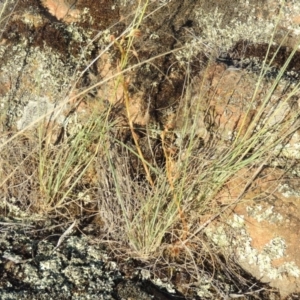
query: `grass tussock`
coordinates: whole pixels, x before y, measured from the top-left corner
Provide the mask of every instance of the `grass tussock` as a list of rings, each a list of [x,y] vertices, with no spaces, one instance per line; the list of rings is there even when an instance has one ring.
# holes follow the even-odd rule
[[[252,99],[232,140],[223,143],[221,128],[207,126],[206,136],[199,136],[198,122],[191,122],[190,115],[197,119],[212,119],[211,95],[216,91],[206,91],[209,64],[202,73],[201,82],[197,90],[190,84],[188,68],[186,83],[180,103],[183,123],[179,129],[166,123],[160,129],[147,127],[148,143],[154,138],[158,141],[162,155],[159,163],[154,150],[152,161],[146,157],[136,125],[130,114],[131,98],[128,88],[130,78],[127,71],[133,68],[129,63],[134,52],[133,43],[139,35],[139,27],[144,18],[148,2],[144,4],[140,1],[134,18],[126,36],[114,37],[110,45],[119,51],[120,59],[117,67],[118,73],[80,92],[73,98],[78,99],[93,88],[109,84],[123,90],[123,102],[106,104],[104,99],[96,99],[93,113],[71,134],[66,127],[46,129],[45,122],[36,122],[20,132],[3,134],[0,157],[2,197],[18,199],[21,209],[40,213],[45,217],[55,215],[65,220],[99,215],[104,234],[102,238],[127,247],[127,252],[143,259],[151,259],[158,256],[168,257],[169,273],[175,272],[176,261],[183,261],[188,271],[198,280],[203,266],[209,262],[210,269],[224,265],[202,233],[203,229],[227,209],[241,200],[255,178],[275,155],[273,149],[284,144],[299,127],[296,112],[282,115],[282,106],[289,102],[299,90],[298,83],[277,101],[272,98],[297,48],[292,53],[277,75],[263,99],[259,99],[258,89],[264,84],[266,68],[263,68],[252,91]],[[240,190],[240,194],[221,208],[216,200],[218,193],[237,174],[246,168],[250,175],[247,183]],[[252,107],[256,107],[256,114],[249,119]],[[70,91],[75,83],[70,82]],[[191,99],[191,92],[197,94]],[[146,64],[141,60],[137,65]],[[68,102],[71,98],[67,98],[62,102]],[[239,276],[233,272],[231,276]]]

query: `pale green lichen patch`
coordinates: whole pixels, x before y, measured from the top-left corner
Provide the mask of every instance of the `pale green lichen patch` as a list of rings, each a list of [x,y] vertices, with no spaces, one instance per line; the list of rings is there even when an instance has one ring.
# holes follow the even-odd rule
[[[49,101],[49,99],[45,97],[44,98],[40,97],[40,98],[36,97],[36,101],[29,101],[27,105],[24,108],[22,115],[22,117],[16,122],[18,131],[19,130],[21,130],[29,126],[35,122],[37,120],[41,119],[41,117],[46,116],[41,120],[50,120],[52,116],[52,114],[55,110],[55,105]],[[64,120],[64,119],[62,115],[58,116],[60,117],[55,118],[55,119],[57,123],[62,124]]]
[[[300,191],[295,189],[292,187],[287,183],[280,183],[278,186],[278,192],[280,192],[285,198],[296,197],[300,198]]]
[[[1,62],[0,77],[0,83],[5,82],[9,79],[10,90],[1,90],[0,106],[2,107],[1,117],[7,128],[13,128],[22,129],[34,121],[44,113],[48,112],[60,103],[65,100],[70,90],[81,75],[82,71],[87,65],[94,52],[104,48],[108,43],[109,30],[105,29],[103,33],[88,28],[87,24],[92,22],[89,8],[82,9],[81,22],[66,24],[62,22],[52,22],[37,5],[29,5],[24,11],[16,12],[7,25],[10,29],[5,32],[7,38],[0,45]]]
[[[27,212],[21,207],[20,206],[19,200],[13,197],[11,197],[8,199],[5,197],[0,199],[0,211],[3,211],[8,218],[12,218],[21,219],[29,221],[34,220],[41,219],[41,216],[37,214]]]
[[[196,57],[199,53],[203,51],[209,56],[218,56],[232,48],[238,41],[244,41],[246,47],[248,42],[257,44],[262,43],[277,45],[285,38],[288,31],[290,32],[289,38],[285,40],[284,44],[292,47],[296,45],[300,33],[298,23],[293,21],[293,18],[300,15],[300,6],[296,3],[289,5],[282,5],[282,11],[279,3],[275,3],[271,1],[266,1],[259,3],[259,1],[246,1],[233,4],[233,3],[214,5],[204,4],[195,11],[195,19],[197,26],[201,29],[200,34],[195,35],[193,32],[188,32],[193,39],[186,43],[187,47],[177,52],[176,57],[181,63],[186,62],[192,57]],[[294,44],[291,40],[295,40]]]
[[[1,76],[10,76],[12,89],[7,92],[1,99],[1,104],[7,108],[7,126],[11,127],[18,122],[18,129],[23,128],[43,113],[54,107],[55,102],[62,100],[66,97],[67,92],[70,87],[70,79],[73,78],[74,72],[73,68],[64,64],[58,54],[53,52],[49,49],[40,50],[39,48],[27,49],[26,44],[12,47],[7,46],[5,55],[6,57],[6,63],[1,66]]]
[[[266,220],[273,223],[283,221],[283,219],[284,219],[282,215],[273,211],[274,207],[273,206],[269,206],[266,208],[261,205],[257,205],[255,206],[251,206],[253,207],[247,206],[246,208],[248,215],[254,218],[259,222],[265,221]]]
[[[279,259],[284,258],[286,254],[286,241],[281,237],[275,237],[265,244],[261,250],[252,247],[252,239],[246,229],[245,224],[244,217],[236,214],[234,214],[232,218],[226,222],[228,226],[221,225],[207,229],[206,233],[213,242],[219,247],[225,250],[229,253],[235,252],[237,256],[237,260],[241,263],[246,263],[253,268],[258,270],[260,275],[265,278],[280,280],[286,275],[298,278],[300,275],[300,268],[292,261],[284,262],[278,267],[273,266],[273,261]],[[269,217],[273,209],[264,214],[266,215],[261,214],[258,219],[264,219]],[[251,210],[252,213],[255,210]]]

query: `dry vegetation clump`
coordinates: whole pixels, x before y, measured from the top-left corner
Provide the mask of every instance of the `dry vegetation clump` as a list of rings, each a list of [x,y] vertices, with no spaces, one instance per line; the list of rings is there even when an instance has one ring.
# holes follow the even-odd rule
[[[125,36],[112,37],[110,46],[118,54],[117,73],[74,94],[74,81],[69,84],[70,97],[62,101],[70,103],[72,98],[75,104],[69,109],[69,116],[75,115],[84,103],[93,102],[93,112],[77,127],[72,125],[56,127],[45,117],[18,132],[5,133],[1,138],[1,151],[0,156],[2,197],[9,199],[18,199],[16,204],[23,210],[40,214],[45,218],[57,217],[63,222],[74,219],[101,227],[101,241],[107,243],[118,257],[134,257],[151,264],[153,273],[172,279],[187,295],[196,283],[201,287],[196,291],[200,297],[210,297],[214,294],[226,295],[228,287],[235,283],[235,290],[242,290],[255,280],[235,266],[233,257],[224,257],[204,233],[204,228],[211,222],[218,218],[241,199],[265,165],[275,156],[273,149],[282,144],[299,128],[295,114],[287,114],[277,122],[272,121],[283,103],[287,103],[298,91],[298,83],[282,95],[279,103],[274,104],[272,97],[295,52],[287,58],[286,63],[271,82],[269,90],[261,100],[258,92],[265,76],[263,67],[243,115],[236,125],[236,133],[227,138],[218,123],[216,108],[218,103],[212,103],[215,92],[209,84],[209,69],[215,57],[209,58],[197,80],[190,78],[191,72],[187,69],[181,99],[157,122],[150,111],[147,123],[137,122],[132,111],[133,99],[130,85],[132,68],[150,63],[156,57],[130,65],[136,58],[134,42],[140,35],[139,28],[145,16],[148,3],[139,2],[135,16]],[[250,178],[236,198],[226,204],[218,202],[218,194],[233,177],[246,167]],[[87,93],[101,88],[101,98]],[[103,96],[106,84],[110,92]],[[254,105],[257,113],[252,115]],[[121,99],[115,96],[121,92]],[[269,110],[270,104],[275,109]],[[147,114],[147,106],[143,115]]]

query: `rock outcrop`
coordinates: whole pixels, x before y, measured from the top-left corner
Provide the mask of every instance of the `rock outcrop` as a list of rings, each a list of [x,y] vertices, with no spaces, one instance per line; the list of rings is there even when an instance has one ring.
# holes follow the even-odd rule
[[[0,66],[1,148],[7,147],[12,136],[22,136],[22,147],[11,144],[16,153],[1,155],[1,169],[7,176],[1,188],[25,210],[39,211],[38,196],[31,202],[36,186],[36,164],[27,162],[24,174],[18,173],[18,155],[27,161],[35,150],[35,144],[28,141],[33,137],[40,137],[39,125],[52,135],[46,141],[51,149],[51,160],[57,145],[68,139],[69,145],[94,112],[106,112],[108,121],[115,125],[110,129],[123,151],[113,151],[116,142],[108,142],[113,159],[130,178],[141,186],[147,186],[150,176],[155,181],[159,175],[145,172],[145,162],[161,169],[180,165],[187,155],[192,140],[195,146],[191,151],[193,155],[202,159],[203,169],[226,156],[236,145],[242,145],[246,151],[232,162],[246,162],[249,157],[255,158],[253,163],[241,168],[218,189],[210,206],[210,213],[204,208],[206,215],[198,217],[198,211],[191,212],[191,228],[206,224],[203,220],[214,220],[213,209],[227,207],[226,221],[208,222],[204,233],[217,250],[234,257],[234,261],[250,274],[249,278],[269,284],[280,291],[282,298],[293,293],[300,293],[300,261],[298,249],[300,219],[298,198],[299,168],[299,93],[300,55],[298,50],[300,5],[289,2],[284,5],[272,0],[231,1],[223,0],[204,1],[184,0],[157,1],[95,0],[8,0],[1,4]],[[75,238],[68,240],[66,253],[45,263],[40,259],[38,263],[41,272],[50,280],[53,266],[65,274],[57,275],[62,289],[67,281],[75,286],[92,278],[93,283],[111,289],[110,277],[97,282],[97,272],[103,273],[103,264],[98,268],[90,253],[91,262],[83,262],[84,258],[71,258],[69,267],[61,268],[72,251],[70,244]],[[77,194],[85,187],[89,201],[80,199],[80,206],[65,209],[62,214],[82,218],[82,210],[89,211],[86,217],[95,226],[110,227],[106,219],[95,221],[94,215],[99,203],[99,195],[88,193],[101,188],[104,195],[115,195],[110,182],[97,186],[99,177],[104,178],[101,167],[91,164],[83,181],[74,188]],[[192,276],[170,269],[170,279],[181,291],[205,298],[234,296],[261,295],[265,288],[247,290],[244,294],[231,290],[232,285],[223,280],[222,285],[227,291],[212,286],[205,277],[200,283]],[[40,276],[33,265],[26,265],[14,259],[1,248],[2,269],[8,274],[23,274],[22,289],[32,288],[33,279]],[[15,214],[1,206],[3,214],[12,218]],[[144,164],[133,153],[140,150],[143,154]],[[117,218],[115,211],[122,210],[114,202],[115,208],[108,213]],[[8,279],[1,291],[14,288]],[[120,234],[113,230],[118,236],[102,235],[120,241]],[[78,279],[73,276],[81,272],[86,277]],[[87,263],[92,270],[85,274]],[[15,174],[16,182],[11,181],[11,174]],[[244,288],[248,285],[241,281],[239,286]],[[93,152],[94,144],[85,151]],[[0,239],[5,244],[5,232]],[[89,294],[96,296],[94,288]],[[135,139],[139,141],[140,147],[136,146]],[[72,295],[66,291],[66,299]],[[25,276],[30,271],[32,278]],[[186,280],[177,280],[182,275]],[[83,291],[77,288],[76,295]]]

